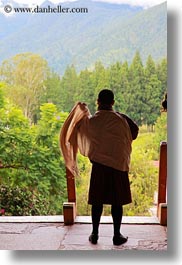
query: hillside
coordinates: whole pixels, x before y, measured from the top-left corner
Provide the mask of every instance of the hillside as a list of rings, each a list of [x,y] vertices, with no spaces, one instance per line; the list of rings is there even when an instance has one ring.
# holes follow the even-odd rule
[[[4,60],[18,53],[27,52],[32,52],[41,54],[48,61],[50,66],[60,73],[63,73],[67,65],[74,64],[78,71],[86,67],[91,68],[97,60],[101,60],[105,65],[109,65],[117,60],[122,61],[126,60],[131,61],[136,51],[138,49],[144,62],[150,53],[154,59],[157,60],[167,55],[167,7],[166,3],[145,10],[140,7],[132,7],[128,5],[120,5],[101,2],[93,2],[89,0],[84,1],[82,0],[76,2],[61,3],[61,7],[84,7],[88,8],[88,13],[73,14],[75,13],[64,14],[38,13],[40,14],[22,13],[17,13],[11,16],[6,16],[0,12],[0,63]],[[54,5],[46,1],[43,6]],[[17,5],[13,2],[13,8]]]

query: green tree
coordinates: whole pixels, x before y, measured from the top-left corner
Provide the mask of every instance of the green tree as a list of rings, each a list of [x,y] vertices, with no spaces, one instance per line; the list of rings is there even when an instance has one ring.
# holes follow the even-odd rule
[[[47,214],[55,214],[62,211],[62,204],[66,197],[66,189],[65,168],[62,156],[61,157],[58,142],[58,137],[59,131],[67,115],[64,113],[58,113],[55,106],[49,103],[42,106],[40,124],[30,126],[27,118],[23,114],[21,110],[14,107],[7,106],[6,109],[0,109],[0,114],[1,118],[0,123],[0,140],[1,144],[0,149],[0,184],[8,185],[12,188],[18,186],[21,188],[28,187],[32,193],[37,193],[45,197],[48,205],[49,205]]]
[[[129,90],[129,69],[128,64],[129,63],[125,62],[121,65],[120,74],[120,79],[121,85],[120,83],[120,88],[117,93],[116,96],[117,96],[116,100],[116,104],[118,104],[118,111],[123,112],[125,113],[127,110],[127,106],[126,102],[127,102],[126,98],[128,97],[127,91]],[[117,108],[116,109],[117,111]]]
[[[153,57],[149,56],[146,63],[145,72],[145,94],[144,94],[146,105],[145,104],[146,110],[143,114],[143,123],[147,124],[149,127],[150,125],[152,126],[154,125],[157,119],[157,118],[160,114],[160,110],[161,98],[160,99],[161,91],[161,82],[158,78],[156,70],[155,63],[152,58]]]
[[[99,95],[97,94],[104,88],[109,87],[109,72],[104,68],[103,64],[99,61],[95,63],[95,67],[93,73],[93,78],[95,90],[95,95]]]
[[[54,72],[50,72],[47,78],[44,83],[45,87],[44,93],[41,96],[41,104],[47,103],[51,103],[55,104],[59,111],[63,110],[61,94],[61,80],[60,76],[56,73]]]
[[[109,88],[114,92],[115,96],[115,104],[114,106],[115,110],[119,111],[123,111],[124,107],[124,97],[123,84],[125,72],[123,71],[122,66],[118,61],[117,63],[110,66],[109,71]]]
[[[117,62],[116,63],[110,66],[109,69],[109,86],[111,90],[115,93],[120,89],[121,83],[121,63]]]
[[[90,207],[88,204],[88,197],[89,185],[91,170],[91,164],[88,158],[78,155],[78,159],[79,175],[76,179],[76,184],[77,202],[77,214],[80,215],[90,215]]]
[[[159,151],[160,143],[163,141],[167,141],[167,114],[166,112],[162,112],[160,116],[158,118],[155,124],[155,135],[154,142],[156,146],[156,147]]]
[[[60,113],[58,113],[56,105],[55,105],[52,103],[45,103],[41,106],[40,107],[40,119],[38,123],[37,129],[37,141],[43,145],[47,145],[47,146],[51,145],[52,141],[52,137],[56,134],[57,134],[60,129],[60,127],[63,122],[63,121],[67,115],[66,113],[63,113],[63,120],[61,120]]]
[[[143,123],[143,115],[146,110],[146,104],[144,96],[145,92],[144,74],[144,70],[141,58],[139,52],[136,52],[136,53],[132,62],[129,69],[129,83],[126,100],[127,107],[126,111],[128,115],[132,118],[140,125]]]
[[[29,132],[29,127],[28,120],[24,116],[21,110],[11,106],[5,106],[5,108],[0,109],[0,143],[1,141],[0,150],[0,182],[4,182],[7,184],[13,184],[14,181],[16,181],[16,177],[22,170],[26,171],[28,163],[28,157],[29,153],[27,149],[32,145],[32,138]]]
[[[87,103],[89,108],[92,114],[93,113],[95,112],[95,104],[96,100],[94,82],[93,77],[93,73],[91,72],[87,69],[86,69],[82,71],[81,71],[79,75],[79,83],[77,91],[75,97],[76,101],[82,101]]]
[[[153,207],[153,200],[155,191],[157,191],[158,169],[153,165],[153,161],[156,154],[153,141],[154,141],[154,133],[146,133],[144,134],[140,134],[138,138],[133,142],[130,171],[129,176],[131,188],[132,198],[132,203],[124,207],[125,215],[131,215],[135,216],[142,215],[150,215],[150,207]]]
[[[72,108],[75,103],[76,99],[75,98],[75,94],[78,88],[78,77],[74,65],[72,65],[67,67],[61,81],[61,87],[60,92],[62,101],[61,102],[62,107],[63,105],[63,110],[66,111],[71,111]]]
[[[24,116],[32,121],[35,113],[39,106],[41,96],[44,92],[45,88],[45,84],[44,83],[47,77],[49,70],[46,60],[45,60],[36,54],[28,53],[25,53],[16,55],[10,59],[3,62],[0,68],[0,79],[8,83],[7,90],[7,97],[14,103],[23,110]]]
[[[163,97],[165,91],[166,93],[167,89],[167,59],[165,58],[161,60],[157,65],[156,69],[158,78],[161,83],[160,98],[161,100]]]
[[[0,108],[3,108],[4,106],[4,90],[3,92],[4,84],[2,83],[0,83]]]
[[[46,195],[48,199],[49,203],[50,211],[55,214],[61,211],[61,206],[66,197],[66,187],[65,168],[63,158],[60,153],[58,142],[58,137],[60,129],[66,118],[68,114],[58,112],[56,106],[52,103],[44,103],[40,108],[40,119],[37,125],[34,129],[35,136],[33,149],[31,155],[32,163],[30,169],[32,178],[34,176],[35,183],[34,184],[42,194]]]

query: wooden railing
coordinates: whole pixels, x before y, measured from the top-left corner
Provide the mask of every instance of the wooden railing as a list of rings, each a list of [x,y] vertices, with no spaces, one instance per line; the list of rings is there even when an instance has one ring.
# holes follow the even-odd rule
[[[160,148],[159,169],[158,190],[157,215],[158,217],[161,225],[167,225],[167,142],[161,142]],[[75,178],[71,172],[66,168],[67,189],[68,197],[68,202],[63,203],[63,209],[64,221],[65,225],[69,225],[73,224],[76,216],[76,193],[75,182]]]

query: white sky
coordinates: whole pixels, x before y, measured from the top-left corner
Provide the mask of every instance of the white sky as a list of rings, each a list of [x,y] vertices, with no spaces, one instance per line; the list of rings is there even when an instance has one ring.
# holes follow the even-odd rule
[[[161,3],[166,1],[164,0],[94,0],[96,1],[105,2],[116,3],[120,4],[121,3],[133,5],[138,5],[146,7],[148,7],[160,4]],[[45,1],[43,0],[14,0],[15,2],[20,3],[32,4],[32,3],[36,4],[40,4]],[[48,0],[54,3],[68,2],[68,0]],[[69,2],[72,2],[77,0],[69,0]],[[0,1],[1,3],[1,0]]]

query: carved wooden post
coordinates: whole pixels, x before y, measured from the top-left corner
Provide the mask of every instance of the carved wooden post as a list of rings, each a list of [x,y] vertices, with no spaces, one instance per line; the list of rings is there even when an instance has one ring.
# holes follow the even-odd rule
[[[157,216],[159,217],[161,225],[167,225],[167,211],[166,196],[167,178],[167,142],[161,142],[160,149],[160,153],[159,168],[159,172],[158,191],[158,195],[157,212]]]
[[[68,202],[65,202],[63,205],[64,225],[72,225],[74,222],[76,215],[76,195],[75,182],[75,178],[73,174],[72,174],[68,168],[66,168],[66,174],[67,184]]]

